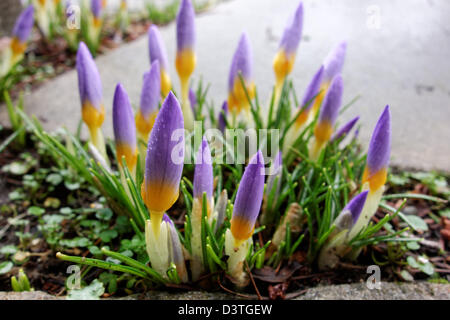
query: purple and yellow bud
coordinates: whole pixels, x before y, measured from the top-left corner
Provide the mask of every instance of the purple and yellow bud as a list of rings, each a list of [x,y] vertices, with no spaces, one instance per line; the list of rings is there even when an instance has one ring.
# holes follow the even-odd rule
[[[342,77],[339,75],[333,79],[329,89],[325,97],[323,106],[320,111],[318,121],[314,129],[314,139],[311,150],[310,159],[316,160],[324,146],[330,139],[332,135],[334,126],[338,116],[342,101],[343,85]]]
[[[341,74],[345,60],[347,43],[345,42],[340,42],[328,55],[324,61],[324,73],[322,82],[320,88],[320,92],[315,101],[313,107],[313,111],[314,115],[317,113],[321,106],[325,96],[332,81],[337,75]]]
[[[140,138],[147,142],[150,133],[153,127],[158,111],[159,103],[161,95],[160,76],[160,65],[158,60],[155,60],[151,66],[150,71],[145,73],[143,79],[143,85],[140,98],[140,107],[136,115],[136,127]]]
[[[303,20],[303,5],[301,1],[300,3],[285,29],[280,44],[279,49],[273,61],[273,66],[276,77],[276,88],[281,88],[287,75],[291,73],[294,65],[297,50],[302,36]]]
[[[141,190],[141,194],[144,202],[150,212],[151,219],[155,220],[154,226],[158,229],[163,214],[177,201],[179,194],[179,186],[183,168],[184,156],[184,126],[182,112],[178,101],[171,91],[163,103],[156,118],[155,123],[150,135],[145,163],[145,170],[144,179]]]
[[[175,64],[177,72],[179,76],[181,84],[182,106],[185,124],[185,128],[190,131],[193,130],[194,122],[194,118],[189,99],[189,79],[193,72],[196,66],[195,43],[195,11],[193,6],[191,0],[182,0],[179,9],[176,20],[177,38],[177,51]]]
[[[99,73],[97,67],[89,50],[83,42],[80,42],[77,54],[76,62],[76,66],[78,77],[78,85],[80,98],[82,106],[82,119],[88,127],[90,132],[92,142],[97,149],[101,152],[103,156],[107,159],[103,137],[101,131],[101,126],[104,120],[105,114],[105,109],[102,100],[102,86]]]
[[[359,119],[360,117],[358,116],[349,121],[336,131],[330,140],[330,142],[336,141],[348,135],[348,134],[353,128]]]
[[[369,146],[366,165],[362,179],[362,189],[369,191],[366,203],[360,216],[355,226],[351,231],[351,237],[356,236],[362,229],[366,227],[377,210],[383,193],[385,188],[384,185],[387,178],[387,173],[390,155],[391,143],[390,111],[388,106],[386,106],[377,123],[373,132]]]
[[[27,41],[31,32],[34,22],[34,9],[32,5],[29,5],[26,9],[21,12],[15,23],[12,33],[12,39],[10,44],[13,56],[12,59],[12,64],[14,64],[18,61],[25,51],[27,45]]]
[[[368,183],[371,192],[374,192],[384,185],[387,178],[387,171],[390,157],[391,143],[390,111],[390,110],[387,105],[379,119],[373,132],[369,146],[367,157],[367,161],[362,180],[362,184]]]
[[[219,113],[218,122],[218,129],[224,134],[226,127],[227,122],[226,119],[228,115],[228,102],[226,101],[223,102],[222,107]]]
[[[192,211],[190,217],[192,229],[191,244],[192,257],[191,262],[193,267],[192,270],[192,274],[195,282],[204,270],[203,262],[202,241],[201,232],[203,209],[203,194],[206,193],[206,211],[208,219],[208,222],[211,222],[213,214],[211,214],[213,209],[213,169],[210,149],[207,141],[205,137],[203,137],[202,143],[197,153],[195,161],[195,165],[193,185],[193,202]]]
[[[203,193],[206,193],[207,202],[208,210],[208,216],[210,215],[213,198],[213,169],[212,165],[211,152],[207,141],[204,136],[201,145],[199,149],[196,157],[194,174],[193,187],[193,195],[195,199],[199,200],[200,204],[202,201]]]
[[[228,80],[228,106],[229,110],[234,116],[238,115],[241,111],[245,112],[248,117],[250,114],[250,105],[245,91],[246,88],[250,99],[253,99],[255,95],[255,87],[252,76],[252,62],[253,62],[250,44],[247,34],[243,33],[240,39],[236,50],[233,57]],[[240,73],[244,81],[245,89],[242,84],[239,75]]]
[[[102,13],[103,5],[102,0],[91,0],[91,10],[93,17],[93,24],[95,28],[100,28],[102,23]]]
[[[116,154],[120,167],[122,167],[122,157],[125,157],[126,164],[130,171],[134,174],[136,166],[138,150],[137,148],[136,131],[134,123],[134,117],[132,108],[127,94],[121,84],[118,84],[115,91],[113,103],[113,126],[116,149]]]
[[[157,26],[153,25],[149,28],[148,34],[149,42],[149,46],[150,64],[157,60],[159,61],[160,67],[161,87],[161,91],[164,97],[166,97],[170,91],[172,87],[172,85],[168,70],[168,62],[166,50],[161,36]]]
[[[258,151],[257,154],[252,157],[247,166],[241,179],[235,200],[231,222],[231,232],[235,240],[237,246],[252,236],[257,218],[261,207],[264,189],[264,179],[265,175],[264,160],[261,151]]]

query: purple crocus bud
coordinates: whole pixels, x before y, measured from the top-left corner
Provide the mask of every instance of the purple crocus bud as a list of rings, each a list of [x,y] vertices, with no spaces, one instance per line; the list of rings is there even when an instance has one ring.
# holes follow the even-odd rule
[[[249,107],[248,100],[238,74],[241,73],[248,92],[251,99],[254,97],[254,85],[252,77],[252,65],[253,61],[251,47],[247,34],[243,33],[240,39],[236,50],[233,57],[228,80],[228,89],[229,93],[228,102],[228,108],[232,113],[238,112],[243,108]]]
[[[186,50],[193,50],[195,43],[195,11],[193,6],[191,0],[182,0],[179,9],[176,20],[177,50],[179,52]]]
[[[273,64],[277,80],[282,80],[292,71],[295,60],[296,52],[302,36],[303,20],[303,5],[301,1],[294,14],[290,19],[288,24],[285,29],[280,43],[279,50],[274,60]]]
[[[196,111],[197,102],[197,98],[195,93],[190,87],[189,90],[189,97],[190,105],[192,109],[193,114],[195,115]]]
[[[334,125],[338,116],[340,105],[341,107],[343,88],[343,82],[342,77],[339,75],[333,79],[325,97],[323,105],[320,111],[318,122],[314,130],[314,134],[318,144],[322,144],[330,140]]]
[[[151,215],[156,214],[161,216],[165,212],[173,205],[178,198],[179,194],[179,185],[183,169],[184,151],[184,128],[183,117],[179,102],[171,91],[163,103],[156,118],[155,123],[150,135],[147,154],[145,162],[145,170],[144,179],[141,190],[142,197]]]
[[[224,102],[221,109],[219,113],[218,122],[218,128],[222,133],[222,135],[225,131],[226,127],[226,118],[228,114],[228,103],[229,102],[225,101]]]
[[[390,158],[391,144],[391,137],[390,114],[389,106],[387,105],[384,110],[379,119],[372,134],[368,150],[366,167],[363,174],[362,183],[369,182],[370,190],[375,191],[377,190],[385,184],[387,176],[387,170]]]
[[[91,0],[91,10],[93,14],[94,17],[98,19],[98,17],[99,19],[101,14],[102,8],[102,0]]]
[[[136,116],[136,126],[140,136],[146,140],[154,124],[155,119],[158,112],[159,103],[161,94],[160,73],[160,65],[158,60],[155,60],[151,65],[150,70],[144,74],[143,83],[140,100],[140,107]]]
[[[314,104],[314,101],[319,93],[324,71],[324,66],[322,65],[317,72],[316,72],[308,86],[300,106],[302,110],[298,116],[295,123],[298,129],[304,124],[305,124],[309,117],[309,113],[311,109]]]
[[[256,220],[259,213],[263,196],[264,186],[264,160],[261,151],[258,151],[251,159],[248,164],[241,179],[235,200],[231,222],[231,232],[234,238],[238,242],[243,242],[252,236]]]
[[[122,157],[124,156],[128,168],[133,172],[135,168],[137,159],[137,148],[136,131],[134,123],[134,117],[133,112],[129,98],[123,86],[119,83],[116,87],[113,102],[113,125],[116,149],[116,155],[120,165],[122,166]]]
[[[359,119],[360,117],[358,116],[349,121],[336,131],[336,132],[332,137],[330,140],[331,141],[335,141],[348,134],[352,129]]]
[[[168,61],[167,56],[166,49],[158,28],[153,24],[149,29],[148,33],[149,45],[149,50],[150,62],[152,63],[158,59],[160,65],[161,81],[161,91],[165,97],[171,89],[171,82],[168,70]]]
[[[357,221],[363,209],[368,195],[368,191],[363,191],[352,199],[349,202],[343,209],[339,215],[336,219],[334,223],[339,230],[343,230],[345,229],[350,230]]]
[[[345,41],[338,44],[328,55],[324,61],[325,70],[324,75],[324,82],[330,83],[336,75],[341,74],[345,59],[346,53],[347,44]]]
[[[184,94],[187,95],[188,91],[187,86],[189,77],[194,71],[196,64],[196,59],[194,50],[195,44],[195,11],[193,6],[191,0],[182,0],[179,9],[176,20],[177,49],[176,62],[176,68],[182,83],[182,91],[186,90]]]
[[[99,73],[91,54],[84,42],[80,42],[77,54],[76,62],[76,66],[78,77],[78,85],[80,98],[82,106],[82,116],[83,120],[87,125],[91,131],[100,127],[104,121],[105,111],[102,101],[102,86]]]
[[[203,137],[202,143],[198,151],[196,158],[194,174],[193,187],[193,196],[197,199],[202,203],[203,192],[206,192],[208,203],[208,207],[212,204],[213,186],[213,171],[211,155],[210,149],[207,141],[206,137]]]
[[[29,5],[26,9],[21,12],[15,23],[12,33],[13,39],[17,39],[18,43],[25,44],[31,32],[34,22],[34,9],[32,5]]]

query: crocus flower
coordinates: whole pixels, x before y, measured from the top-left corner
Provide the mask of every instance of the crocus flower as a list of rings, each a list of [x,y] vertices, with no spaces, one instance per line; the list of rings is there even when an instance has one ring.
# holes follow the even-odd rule
[[[318,112],[328,89],[333,79],[338,75],[342,73],[342,69],[344,64],[346,54],[347,42],[340,42],[328,55],[324,61],[324,73],[323,78],[320,89],[320,93],[315,100],[313,108],[314,114]]]
[[[155,229],[155,234],[159,233],[159,228],[163,213],[167,211],[175,202],[178,198],[179,194],[179,185],[183,169],[184,151],[184,127],[181,109],[178,101],[171,91],[163,103],[156,119],[148,143],[148,149],[145,164],[145,170],[144,179],[141,190],[143,200],[150,212],[152,223]]]
[[[93,15],[94,20],[94,24],[97,28],[98,27],[101,25],[101,15],[103,7],[102,4],[102,0],[91,0],[91,11]]]
[[[206,195],[208,203],[208,214],[212,203],[213,189],[213,169],[212,164],[211,153],[206,137],[203,137],[202,143],[199,149],[197,154],[195,168],[194,172],[193,189],[193,195],[201,204],[202,202],[203,193],[206,192]]]
[[[367,161],[362,180],[363,183],[368,182],[371,192],[375,191],[385,184],[387,176],[387,170],[389,162],[391,146],[391,142],[390,113],[389,106],[386,106],[377,123],[372,135],[368,150]]]
[[[188,276],[185,263],[185,259],[183,253],[182,245],[180,240],[175,226],[173,222],[166,213],[164,214],[163,219],[168,229],[169,251],[169,261],[175,264],[179,278],[184,283],[188,281]]]
[[[349,202],[344,208],[336,219],[334,223],[339,230],[343,230],[345,229],[350,230],[357,221],[362,211],[368,195],[368,191],[363,191],[352,199]]]
[[[335,141],[348,134],[352,129],[359,119],[360,117],[358,116],[349,121],[336,131],[336,134],[335,132],[330,140],[331,141]]]
[[[243,174],[237,193],[234,205],[231,223],[231,228],[226,231],[225,236],[225,254],[229,256],[227,263],[227,271],[235,285],[239,287],[244,287],[248,282],[247,274],[244,270],[244,262],[252,244],[252,236],[258,214],[260,210],[264,189],[264,159],[260,150],[251,159]]]
[[[124,155],[127,166],[132,173],[134,173],[137,160],[137,148],[136,131],[134,123],[134,117],[132,108],[127,94],[122,85],[120,83],[116,86],[113,103],[113,125],[115,140],[117,158],[121,167],[122,165],[122,158]]]
[[[203,137],[202,143],[199,148],[196,158],[195,165],[193,187],[193,203],[192,212],[190,216],[192,229],[191,245],[192,251],[192,257],[191,262],[193,266],[192,273],[195,282],[204,270],[203,259],[201,231],[203,206],[203,193],[206,193],[206,211],[209,218],[213,218],[211,214],[213,206],[213,169],[210,149],[207,141],[205,137]]]
[[[161,85],[161,91],[164,97],[166,97],[170,91],[172,86],[171,81],[169,74],[167,54],[163,41],[158,28],[153,24],[149,29],[148,33],[150,62],[152,63],[158,59],[160,67]]]
[[[143,84],[140,99],[140,107],[136,115],[136,125],[140,138],[148,142],[148,136],[154,124],[158,110],[159,105],[161,88],[160,81],[160,65],[159,60],[155,60],[151,65],[150,70],[144,74],[143,80]]]
[[[225,101],[224,102],[219,113],[218,122],[218,128],[222,133],[222,135],[225,131],[226,127],[226,120],[228,113],[228,103],[229,102]]]
[[[285,29],[276,55],[273,62],[273,66],[276,78],[275,91],[276,93],[275,102],[277,106],[283,83],[287,75],[291,73],[295,61],[296,53],[298,47],[302,36],[303,20],[303,5],[301,1],[294,14],[290,19],[288,24]]]
[[[319,269],[327,269],[334,268],[339,262],[351,249],[349,246],[349,242],[353,237],[352,233],[360,216],[362,213],[368,197],[368,191],[363,191],[352,199],[343,209],[333,223],[335,229],[330,234],[324,246],[323,246],[319,255],[318,262]]]
[[[249,40],[247,34],[243,33],[240,39],[232,60],[228,81],[228,105],[229,111],[235,115],[238,115],[243,109],[249,117],[250,105],[239,77],[240,72],[242,76],[250,99],[253,99],[255,92],[254,83],[252,77],[252,54]]]
[[[318,121],[314,129],[314,135],[315,139],[314,144],[311,151],[311,158],[316,159],[324,146],[329,140],[333,132],[333,128],[335,123],[338,116],[340,105],[341,107],[343,88],[343,82],[342,77],[339,75],[333,79],[329,89],[325,97],[323,107],[321,108]]]
[[[311,81],[308,86],[302,101],[301,105],[299,106],[300,112],[297,116],[296,120],[288,130],[284,142],[283,147],[283,151],[287,154],[289,149],[295,142],[298,138],[305,126],[311,118],[311,111],[314,101],[317,97],[320,89],[320,85],[322,81],[324,68],[323,64],[319,69],[314,75]]]
[[[25,52],[27,39],[28,39],[32,29],[34,22],[34,9],[32,5],[29,5],[19,16],[16,21],[12,33],[12,40],[10,45],[12,50],[13,56],[13,64],[15,64],[17,58],[21,56]]]
[[[82,106],[82,119],[88,127],[90,132],[92,142],[99,150],[106,159],[106,155],[103,137],[101,131],[101,126],[104,120],[105,114],[105,109],[102,100],[102,86],[99,73],[91,54],[84,42],[80,42],[77,54],[76,62],[76,66],[78,77],[78,85],[80,98]]]
[[[253,156],[245,170],[240,182],[235,201],[233,211],[231,222],[231,232],[237,244],[238,244],[248,239],[252,236],[256,220],[259,213],[262,201],[264,188],[264,160],[261,151],[258,151],[256,155]]]
[[[39,28],[47,39],[52,37],[50,25],[51,25],[52,18],[51,13],[51,6],[52,8],[50,1],[46,0],[32,0],[32,3],[36,11],[35,16],[35,18]]]
[[[185,126],[187,130],[193,130],[194,118],[189,99],[189,79],[195,68],[196,64],[196,57],[194,49],[195,43],[195,11],[193,6],[191,0],[182,0],[179,9],[176,20],[177,34],[177,42],[176,69],[180,78],[181,86],[182,104]]]
[[[363,210],[355,226],[352,228],[350,236],[353,237],[357,235],[362,229],[366,227],[370,220],[377,210],[383,193],[385,188],[384,187],[387,177],[387,171],[389,162],[391,145],[390,111],[388,106],[386,106],[377,123],[373,132],[369,146],[367,157],[365,171],[364,169],[362,180],[363,185],[362,189],[369,191],[368,197]]]

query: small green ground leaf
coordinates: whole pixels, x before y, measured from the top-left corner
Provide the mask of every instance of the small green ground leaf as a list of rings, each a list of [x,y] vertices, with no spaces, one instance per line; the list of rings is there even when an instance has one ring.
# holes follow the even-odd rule
[[[101,282],[97,279],[95,279],[90,285],[81,289],[76,289],[68,291],[67,300],[98,300],[99,298],[105,291],[103,283]]]
[[[10,261],[6,261],[1,263],[0,264],[0,275],[8,273],[13,267],[15,265]]]

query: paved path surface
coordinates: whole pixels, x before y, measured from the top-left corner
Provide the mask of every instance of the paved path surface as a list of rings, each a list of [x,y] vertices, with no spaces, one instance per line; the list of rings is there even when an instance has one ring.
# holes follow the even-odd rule
[[[370,290],[367,288],[365,283],[360,283],[326,286],[320,286],[308,289],[306,293],[300,296],[295,298],[295,300],[450,300],[450,285],[434,284],[425,282],[405,283],[396,284],[392,283],[382,282],[380,291],[376,289]],[[212,293],[200,291],[194,291],[178,293],[170,293],[162,291],[150,291],[145,294],[137,294],[122,298],[119,300],[222,300],[239,299],[239,297],[221,292]],[[39,291],[37,292],[0,292],[0,300],[54,300],[65,299],[65,297],[56,297]],[[256,296],[250,297],[256,300]]]
[[[298,94],[302,96],[307,84],[329,50],[342,39],[348,40],[348,54],[343,74],[345,87],[344,103],[358,95],[362,96],[343,117],[342,121],[359,114],[362,118],[361,138],[367,142],[376,121],[384,106],[389,103],[392,109],[393,125],[392,164],[404,167],[450,171],[450,43],[450,2],[434,0],[389,1],[373,0],[369,6],[358,0],[335,1],[331,0],[304,0],[305,10],[304,33],[293,75]],[[222,3],[197,18],[197,38],[198,66],[194,76],[198,80],[201,74],[204,80],[211,83],[209,98],[220,104],[226,96],[226,84],[231,58],[241,32],[247,30],[253,47],[255,76],[261,100],[268,99],[274,79],[271,64],[286,20],[299,1],[291,0],[234,0]],[[108,135],[112,134],[111,107],[114,87],[119,80],[128,91],[134,104],[138,102],[143,72],[149,68],[147,39],[144,37],[96,59],[102,77],[107,115],[104,128]],[[75,131],[80,112],[76,73],[68,72],[32,93],[26,98],[28,112],[36,114],[43,121],[46,128],[51,130],[63,124]],[[162,28],[162,34],[172,61],[175,49],[175,24]],[[0,109],[0,122],[5,123],[4,107]],[[179,81],[174,77],[175,86],[179,88]],[[377,16],[380,24],[377,29]],[[173,78],[175,70],[172,66]]]

